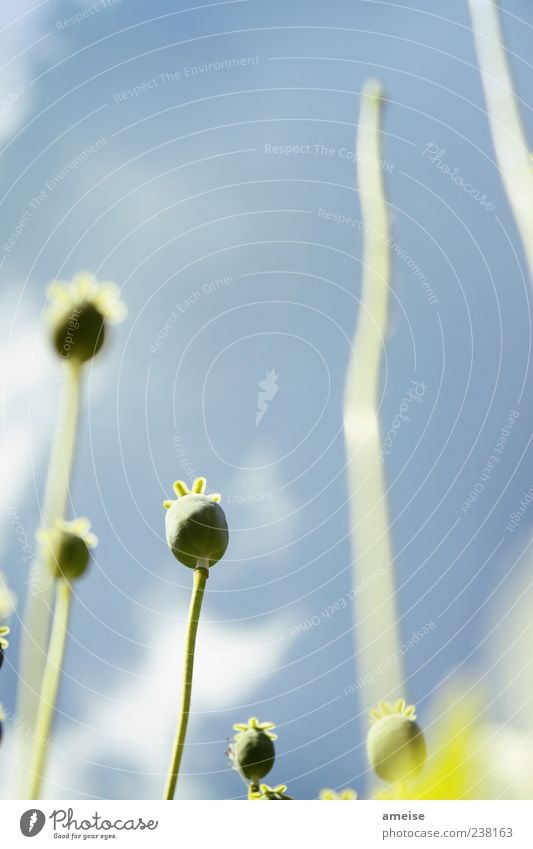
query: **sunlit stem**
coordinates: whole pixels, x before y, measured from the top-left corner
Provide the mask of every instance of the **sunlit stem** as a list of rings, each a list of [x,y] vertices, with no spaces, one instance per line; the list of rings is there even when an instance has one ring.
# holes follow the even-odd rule
[[[69,622],[72,594],[70,585],[63,578],[56,581],[56,600],[48,653],[43,673],[41,692],[37,707],[37,712],[30,769],[28,791],[25,798],[33,800],[39,799],[46,766],[46,759],[50,746],[52,727],[60,680]]]
[[[193,574],[193,587],[188,616],[180,708],[176,733],[165,790],[164,800],[172,800],[175,794],[186,736],[190,712],[193,673],[197,632],[202,602],[207,579],[209,574],[209,567],[207,561],[199,560]]]
[[[380,84],[369,80],[362,94],[357,142],[358,182],[363,224],[363,267],[362,296],[345,387],[344,412],[354,587],[365,586],[364,593],[355,593],[357,675],[366,676],[365,685],[361,690],[363,710],[383,698],[393,699],[404,695],[402,688],[403,679],[395,591],[394,562],[384,472],[380,454],[380,431],[377,408],[380,379],[380,367],[386,338],[390,291],[389,219],[380,164],[380,120],[383,94]]]
[[[35,723],[44,664],[50,631],[50,617],[53,594],[53,570],[48,562],[50,552],[48,547],[40,545],[28,581],[29,585],[20,640],[19,683],[16,716],[24,733],[18,736],[21,748],[19,755],[22,765],[28,761],[32,735]],[[41,526],[46,529],[51,528],[57,518],[64,518],[68,500],[78,431],[81,388],[81,366],[72,359],[62,364],[56,429],[48,469],[41,518]]]
[[[531,281],[533,286],[533,167],[503,42],[496,4],[491,0],[469,0],[473,31],[492,138],[500,174],[520,235]]]

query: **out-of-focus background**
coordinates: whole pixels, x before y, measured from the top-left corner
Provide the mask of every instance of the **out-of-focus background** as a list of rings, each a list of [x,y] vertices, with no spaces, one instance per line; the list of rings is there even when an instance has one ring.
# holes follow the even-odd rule
[[[19,597],[0,692],[7,713],[1,794],[10,797],[10,722],[15,706],[20,619],[55,415],[58,367],[44,336],[45,285],[85,269],[119,283],[130,313],[87,373],[81,441],[69,514],[89,516],[100,540],[92,570],[77,590],[47,791],[49,797],[157,798],[161,794],[176,714],[184,622],[192,575],[166,551],[162,499],[172,496],[171,482],[206,474],[210,490],[220,491],[232,534],[227,555],[210,577],[201,626],[190,732],[178,797],[237,798],[246,790],[224,756],[233,723],[254,715],[278,724],[278,761],[269,781],[288,783],[294,796],[313,799],[321,787],[353,785],[363,792],[367,781],[354,644],[358,633],[349,601],[351,570],[342,415],[343,386],[360,297],[362,242],[354,147],[360,92],[367,77],[382,79],[387,96],[383,130],[383,165],[393,227],[393,301],[380,404],[389,492],[409,693],[423,722],[444,681],[456,674],[498,691],[494,659],[499,624],[508,618],[505,589],[528,578],[522,553],[530,537],[533,509],[519,506],[532,485],[531,454],[530,294],[522,250],[495,164],[467,8],[462,0],[433,5],[419,0],[335,0],[329,3],[277,0],[36,2],[4,0],[0,12],[0,194],[0,338],[2,369],[1,565]],[[502,25],[526,127],[531,132],[533,9],[529,0],[503,0]],[[496,719],[509,711],[504,699],[493,707]]]

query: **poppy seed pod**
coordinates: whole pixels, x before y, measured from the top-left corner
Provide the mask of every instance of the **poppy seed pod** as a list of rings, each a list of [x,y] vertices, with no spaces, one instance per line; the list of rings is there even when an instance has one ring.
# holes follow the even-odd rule
[[[233,727],[238,732],[235,736],[231,752],[231,758],[235,769],[254,785],[259,785],[260,781],[271,771],[275,762],[275,752],[274,741],[278,737],[270,731],[275,727],[273,723],[259,723],[256,718],[252,716],[247,724],[238,724]]]
[[[64,314],[57,314],[52,325],[52,340],[56,351],[60,356],[67,357],[82,363],[88,361],[99,352],[104,342],[105,334],[105,317],[92,302],[81,302],[74,307],[65,309]]]
[[[52,344],[59,356],[81,364],[88,361],[100,351],[104,342],[107,323],[121,321],[126,312],[124,304],[120,301],[118,288],[115,283],[108,282],[99,284],[94,276],[88,272],[83,272],[75,276],[71,284],[56,280],[49,288],[50,305],[48,313]]]
[[[196,568],[198,561],[206,561],[210,567],[217,563],[223,556],[228,546],[228,528],[225,515],[218,502],[220,495],[205,495],[206,478],[196,478],[191,492],[182,481],[175,482],[174,487],[178,499],[174,501],[165,501],[164,505],[168,511],[165,518],[167,544],[178,561],[190,568]]]
[[[52,531],[40,531],[37,536],[40,542],[49,546],[50,554],[50,562],[55,578],[63,578],[70,581],[78,578],[83,575],[89,565],[90,557],[90,550],[96,546],[97,542],[96,536],[90,532],[90,521],[85,518],[79,518],[72,521],[58,520]]]
[[[367,753],[370,764],[379,778],[392,783],[416,778],[423,767],[426,759],[426,745],[424,736],[416,720],[414,705],[406,706],[405,700],[400,700],[393,705],[387,702],[380,703],[379,707],[371,711],[371,726],[367,739]]]

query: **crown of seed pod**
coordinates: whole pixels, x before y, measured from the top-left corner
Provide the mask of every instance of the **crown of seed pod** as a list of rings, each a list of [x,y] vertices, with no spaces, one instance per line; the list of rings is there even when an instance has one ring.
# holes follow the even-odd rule
[[[345,788],[338,792],[330,788],[324,788],[319,795],[319,800],[357,800],[357,792],[351,788]]]
[[[273,788],[266,784],[262,784],[258,786],[251,786],[248,796],[248,800],[293,800],[293,797],[286,794],[287,786],[281,784]]]
[[[367,739],[367,753],[369,761],[376,774],[382,779],[391,783],[413,779],[423,768],[426,758],[426,745],[424,735],[416,721],[415,709],[413,705],[407,706],[404,700],[399,700],[393,705],[387,702],[381,702],[371,713],[371,725]]]
[[[198,477],[194,482],[190,490],[183,481],[176,481],[173,485],[178,500],[165,500],[163,505],[167,511],[165,521],[167,544],[178,561],[190,568],[195,568],[199,560],[206,561],[210,567],[217,563],[225,553],[228,543],[228,528],[225,515],[219,503],[220,494],[205,494],[206,482],[205,477]]]
[[[260,792],[260,782],[273,768],[275,761],[275,751],[274,742],[278,736],[271,731],[276,727],[272,722],[260,722],[253,716],[245,723],[234,724],[233,728],[237,733],[230,748],[230,760],[233,766],[241,775],[245,779],[252,783],[252,792]]]
[[[78,578],[83,575],[87,568],[90,560],[90,550],[96,546],[98,541],[96,535],[90,531],[90,522],[87,518],[81,517],[71,521],[57,520],[52,530],[41,530],[37,532],[38,540],[49,547],[51,567],[56,578],[63,578],[70,581]]]
[[[47,313],[53,347],[60,357],[82,363],[88,361],[99,352],[104,342],[107,323],[117,323],[125,317],[126,307],[120,299],[118,286],[111,282],[98,283],[96,278],[91,272],[81,272],[75,276],[70,284],[64,281],[54,281],[47,290],[50,303]]]

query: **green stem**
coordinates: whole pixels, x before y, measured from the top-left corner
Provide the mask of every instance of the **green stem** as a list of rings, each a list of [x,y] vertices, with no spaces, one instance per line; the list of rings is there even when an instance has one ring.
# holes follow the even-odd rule
[[[469,0],[472,28],[486,104],[489,124],[498,168],[521,239],[532,286],[533,279],[533,176],[529,145],[519,108],[519,102],[515,92],[512,76],[502,35],[497,4],[492,0]]]
[[[37,552],[28,581],[29,587],[25,607],[23,627],[21,633],[19,686],[17,698],[17,716],[23,733],[19,741],[24,750],[21,754],[21,762],[28,760],[30,740],[35,721],[38,704],[38,695],[41,688],[43,661],[50,630],[50,618],[53,588],[53,571],[49,567],[47,549],[42,545]],[[61,386],[55,435],[48,468],[41,518],[41,526],[46,529],[51,528],[57,518],[64,518],[68,500],[78,432],[81,389],[81,365],[72,359],[63,364],[65,378]]]
[[[66,510],[75,451],[76,438],[78,433],[82,366],[75,360],[66,363],[65,373],[66,377],[65,401],[63,406],[60,399],[57,424],[52,454],[46,484],[43,509],[43,523],[46,528],[58,517],[63,517]]]
[[[55,710],[63,661],[71,607],[72,591],[68,582],[62,579],[58,579],[56,589],[56,601],[48,654],[43,673],[41,691],[38,704],[28,789],[27,799],[35,800],[40,798],[41,787],[46,765],[46,758],[51,737],[51,731]]]
[[[209,573],[208,562],[199,560],[194,571],[192,593],[188,617],[181,701],[179,717],[169,770],[167,777],[164,800],[173,800],[178,779],[179,772],[185,741],[190,711],[196,639],[201,608],[206,583]]]
[[[378,408],[381,363],[387,334],[390,303],[390,234],[388,210],[381,167],[380,122],[383,94],[380,84],[370,80],[362,93],[357,143],[358,163],[358,183],[363,225],[363,275],[361,300],[345,388],[344,417],[353,557],[354,587],[365,586],[364,593],[355,593],[359,675],[369,675],[369,682],[361,692],[361,708],[369,708],[382,697],[395,698],[401,697],[403,676],[396,604],[393,547],[390,530],[386,483],[380,450],[381,441]],[[378,674],[384,663],[387,675]]]

